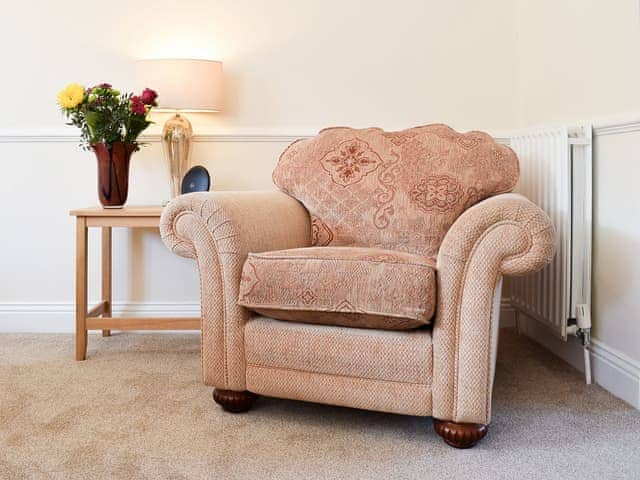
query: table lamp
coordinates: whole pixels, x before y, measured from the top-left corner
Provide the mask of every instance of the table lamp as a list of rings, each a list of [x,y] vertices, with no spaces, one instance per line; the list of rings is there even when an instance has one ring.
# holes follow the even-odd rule
[[[180,113],[187,112],[217,112],[221,110],[222,98],[222,63],[217,61],[184,59],[149,59],[136,61],[136,76],[137,90],[141,91],[147,87],[154,89],[158,94],[158,107],[153,111],[167,111],[176,113],[165,122],[162,132],[161,141],[170,176],[171,186],[171,197],[174,198],[180,194],[181,184],[184,175],[190,166],[190,156],[193,133],[191,124],[187,118]]]

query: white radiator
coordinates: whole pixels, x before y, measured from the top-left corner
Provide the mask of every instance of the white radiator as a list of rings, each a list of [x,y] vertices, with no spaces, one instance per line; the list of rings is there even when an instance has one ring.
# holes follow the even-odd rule
[[[588,343],[590,320],[589,316],[591,297],[591,183],[592,162],[591,125],[573,129],[562,127],[522,131],[510,137],[510,145],[519,157],[521,170],[520,179],[515,191],[524,195],[545,210],[552,220],[557,232],[556,254],[550,265],[536,274],[520,278],[509,278],[510,300],[514,308],[541,323],[557,336],[565,340],[568,333],[582,333],[584,343]]]

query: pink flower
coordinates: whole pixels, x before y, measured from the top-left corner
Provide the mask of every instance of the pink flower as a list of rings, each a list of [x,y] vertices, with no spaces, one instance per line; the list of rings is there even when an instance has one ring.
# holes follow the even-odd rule
[[[145,88],[142,93],[140,97],[141,101],[146,105],[151,105],[149,106],[155,105],[155,101],[158,95],[154,90],[147,88]]]
[[[109,89],[112,88],[112,85],[108,83],[102,83],[98,85],[97,84],[97,88]]]
[[[146,113],[146,109],[145,104],[144,104],[139,96],[133,96],[130,100],[130,108],[133,113],[137,115],[145,115]]]

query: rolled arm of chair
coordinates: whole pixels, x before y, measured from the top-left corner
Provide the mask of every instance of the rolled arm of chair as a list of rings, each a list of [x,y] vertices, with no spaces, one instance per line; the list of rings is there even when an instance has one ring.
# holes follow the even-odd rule
[[[551,261],[554,253],[554,228],[548,216],[538,207],[523,196],[515,194],[501,194],[476,204],[461,215],[446,234],[439,251],[437,262],[438,286],[438,308],[433,330],[434,379],[433,384],[433,417],[463,423],[489,424],[491,415],[491,397],[497,345],[497,320],[499,313],[502,275],[522,275],[539,270]]]
[[[286,194],[276,191],[254,191],[250,192],[217,192],[195,193],[181,196],[173,200],[163,211],[160,223],[161,236],[166,246],[176,254],[196,260],[199,268],[201,293],[202,339],[202,361],[204,382],[217,388],[240,391],[245,389],[244,325],[249,317],[248,311],[237,304],[242,267],[248,253],[309,246],[311,233],[309,215],[300,203]]]

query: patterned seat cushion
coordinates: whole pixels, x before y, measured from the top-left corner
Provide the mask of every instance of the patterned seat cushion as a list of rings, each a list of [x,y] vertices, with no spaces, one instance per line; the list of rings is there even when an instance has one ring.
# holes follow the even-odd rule
[[[436,297],[436,282],[433,262],[422,256],[401,252],[373,248],[351,247],[311,247],[254,254],[250,254],[243,268],[240,290],[239,304],[269,317],[285,320],[341,326],[397,330],[413,329],[429,323],[434,313]]]
[[[386,132],[378,128],[356,129],[343,127],[324,129],[315,137],[294,142],[283,153],[273,173],[273,181],[281,190],[302,202],[311,214],[313,245],[376,247],[415,253],[434,259],[445,234],[460,214],[470,206],[490,196],[512,190],[518,180],[519,166],[515,153],[508,147],[498,143],[486,133],[475,131],[461,134],[442,124],[434,124],[396,132]]]

